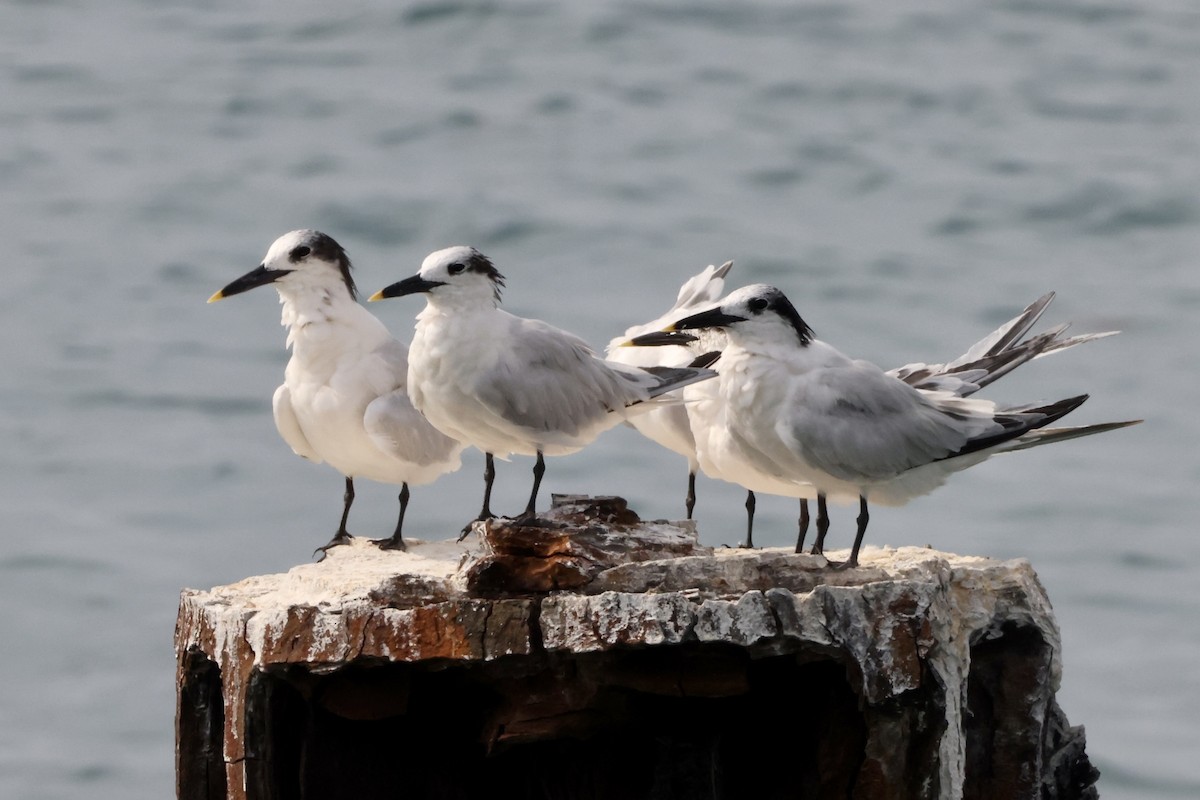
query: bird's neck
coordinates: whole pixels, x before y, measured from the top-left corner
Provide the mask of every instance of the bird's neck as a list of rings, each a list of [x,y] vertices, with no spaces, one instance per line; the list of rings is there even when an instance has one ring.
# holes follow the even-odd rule
[[[449,316],[464,317],[479,314],[490,314],[498,308],[499,302],[493,285],[487,282],[470,282],[465,285],[436,290],[426,296],[429,307],[438,310],[434,312]]]
[[[503,340],[506,333],[506,320],[511,317],[498,308],[473,306],[461,311],[450,310],[443,304],[430,303],[418,315],[413,337],[413,347],[429,358],[448,358],[457,362],[467,357],[465,353],[478,352],[477,345],[481,342]]]
[[[824,342],[814,339],[801,347],[786,339],[774,340],[755,338],[734,340],[723,352],[722,361],[727,364],[738,363],[748,370],[784,371],[794,374],[804,373],[813,370],[845,366],[850,363],[850,359]]]
[[[357,337],[364,348],[374,347],[380,339],[388,335],[382,323],[349,296],[349,292],[342,286],[326,287],[306,287],[298,291],[280,292],[281,311],[281,324],[288,330],[287,343],[288,347],[296,347],[305,341],[339,339],[341,346],[352,346]]]
[[[453,297],[429,298],[426,307],[417,316],[418,324],[435,325],[445,324],[458,325],[468,325],[474,323],[481,323],[495,316],[498,312],[496,305],[490,298],[483,300],[477,297],[451,296]]]

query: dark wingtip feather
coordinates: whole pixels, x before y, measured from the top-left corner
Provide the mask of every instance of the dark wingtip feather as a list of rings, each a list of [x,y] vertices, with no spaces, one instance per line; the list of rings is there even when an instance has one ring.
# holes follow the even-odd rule
[[[1091,396],[1083,393],[1077,396],[1058,401],[1039,408],[1031,409],[1031,413],[1044,413],[1046,418],[1029,427],[1038,428],[1056,421],[1080,406]]]
[[[977,437],[969,441],[959,450],[949,454],[938,460],[943,460],[984,450],[1014,439],[1052,423],[1079,407],[1090,397],[1086,393],[1042,406],[1033,407],[1029,406],[1000,409],[996,412],[995,421],[1004,427],[1002,431]]]
[[[1074,427],[1054,428],[1043,428],[1029,432],[1018,439],[1015,444],[1008,449],[1015,451],[1032,447],[1091,435],[1115,430],[1139,424],[1144,421],[1139,419],[1107,423],[1100,423]]]
[[[709,368],[718,361],[721,356],[721,351],[709,351],[697,357],[686,366],[691,368]]]
[[[659,384],[649,390],[649,397],[656,397],[667,392],[675,390],[700,381],[716,377],[717,373],[707,369],[687,367],[674,367],[650,366],[642,369],[659,379]]]

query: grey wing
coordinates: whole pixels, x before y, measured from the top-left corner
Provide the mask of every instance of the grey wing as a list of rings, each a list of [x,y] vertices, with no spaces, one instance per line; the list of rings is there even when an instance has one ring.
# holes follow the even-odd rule
[[[802,396],[793,398],[776,426],[777,435],[810,465],[836,478],[853,482],[884,480],[958,451],[969,439],[999,425],[990,418],[994,405],[987,401],[962,399],[918,390],[864,362],[855,362],[847,367],[825,370],[802,384]]]
[[[408,359],[408,346],[395,339],[390,339],[372,352],[367,373],[368,379],[377,396],[382,397],[396,390],[405,391],[407,383]]]
[[[724,289],[724,279],[733,266],[733,261],[727,261],[719,267],[710,265],[701,272],[687,280],[681,287],[674,306],[666,314],[673,314],[717,302]]]
[[[420,466],[433,467],[444,464],[447,472],[458,467],[462,444],[443,434],[432,426],[422,414],[413,407],[404,389],[398,389],[371,401],[364,414],[364,426],[373,443],[383,451],[399,459]]]
[[[953,370],[973,361],[977,361],[987,356],[993,356],[1009,349],[1022,339],[1042,315],[1055,296],[1055,292],[1048,292],[1025,308],[1018,316],[1010,320],[972,346],[963,355],[946,365],[949,370]]]
[[[933,364],[915,363],[896,368],[888,373],[915,387],[931,389],[935,388],[954,391],[962,396],[972,393],[982,387],[989,376],[988,366],[992,366],[997,357],[1011,350],[1039,319],[1055,296],[1053,292],[1049,292],[1030,304],[1019,314],[971,346],[964,354],[946,364]],[[1053,341],[1064,330],[1064,326],[1047,337]],[[952,383],[956,377],[966,385],[959,387]],[[1014,364],[1006,368],[1005,372],[1015,368]]]
[[[453,461],[456,469],[462,445],[434,428],[422,414],[413,407],[406,390],[408,362],[408,347],[400,341],[392,339],[374,351],[369,373],[371,384],[379,396],[368,405],[364,413],[364,426],[373,443],[383,451],[403,461],[422,466],[432,466]]]
[[[1115,335],[1115,331],[1086,334],[1063,338],[1067,325],[1061,325],[1022,341],[1053,299],[1054,293],[1050,292],[1027,306],[1021,313],[970,347],[967,352],[947,364],[914,363],[889,371],[892,375],[919,389],[947,391],[962,397],[968,396],[1002,377],[1027,361],[1082,344]]]
[[[302,430],[292,405],[290,391],[286,385],[280,385],[274,394],[272,403],[274,417],[277,429],[283,439],[297,455],[320,464],[323,460],[315,451],[307,440]]]
[[[490,369],[480,373],[472,388],[474,394],[487,409],[504,420],[532,431],[544,433],[546,441],[553,442],[555,432],[572,436],[599,422],[611,411],[621,409],[645,396],[645,391],[630,385],[628,379],[605,363],[579,338],[536,320],[519,320],[506,350],[498,354]]]

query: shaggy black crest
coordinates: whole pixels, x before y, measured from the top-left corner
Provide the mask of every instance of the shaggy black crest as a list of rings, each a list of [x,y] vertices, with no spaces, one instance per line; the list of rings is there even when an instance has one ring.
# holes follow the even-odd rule
[[[750,304],[752,312],[760,313],[769,309],[788,321],[796,332],[801,346],[807,346],[815,337],[815,332],[802,318],[787,297],[777,289],[772,289],[771,291],[752,300]]]
[[[488,258],[477,250],[472,249],[464,265],[467,271],[479,273],[487,276],[494,284],[494,293],[496,300],[500,301],[502,289],[505,285],[505,278]]]
[[[320,259],[337,265],[352,299],[358,300],[357,289],[351,273],[352,264],[344,248],[333,238],[321,232],[313,230],[308,232],[302,243],[293,248],[288,257],[290,262],[295,263],[311,254]]]

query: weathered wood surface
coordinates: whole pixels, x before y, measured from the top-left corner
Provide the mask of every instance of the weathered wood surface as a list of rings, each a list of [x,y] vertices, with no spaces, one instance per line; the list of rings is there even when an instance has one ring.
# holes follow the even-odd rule
[[[304,797],[640,797],[1093,798],[1096,774],[1084,754],[1082,728],[1070,728],[1054,699],[1061,675],[1059,633],[1046,595],[1029,563],[958,556],[920,548],[865,549],[859,569],[832,571],[824,558],[773,550],[708,549],[698,544],[691,523],[643,523],[619,501],[561,501],[536,526],[485,525],[465,542],[412,542],[407,553],[382,552],[362,541],[334,549],[323,562],[182,596],[176,636],[179,700],[177,720],[178,795],[185,800]]]

